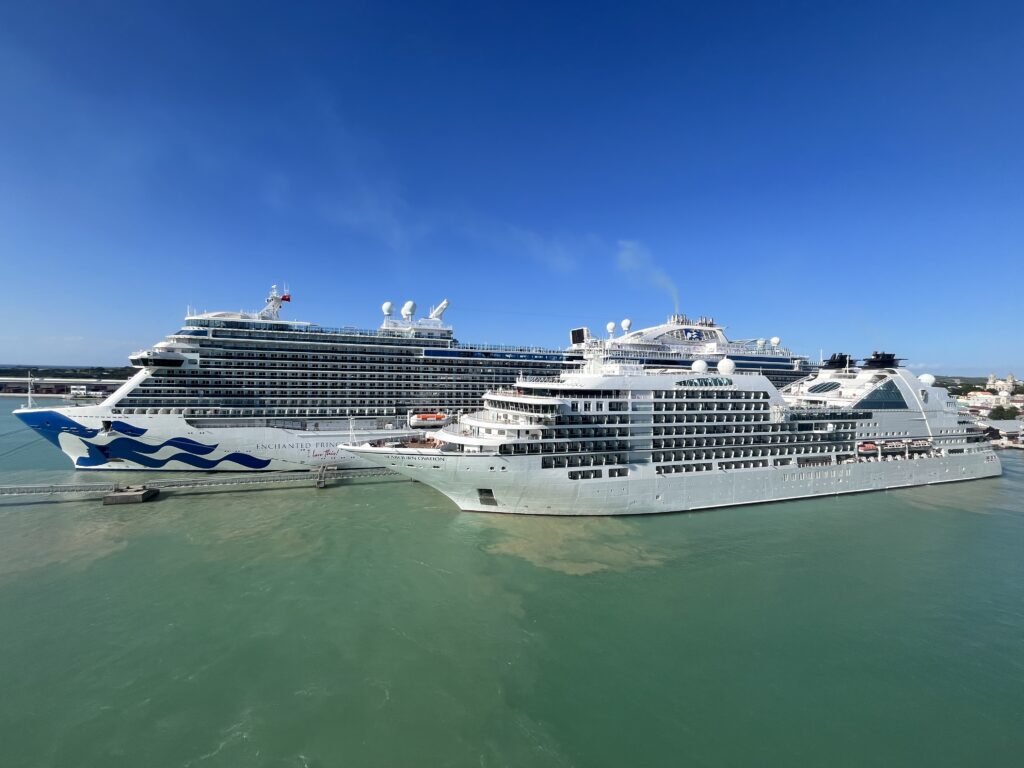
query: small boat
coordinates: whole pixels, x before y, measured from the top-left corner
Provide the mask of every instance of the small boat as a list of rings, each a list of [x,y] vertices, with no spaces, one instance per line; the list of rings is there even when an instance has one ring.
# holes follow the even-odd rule
[[[915,453],[927,452],[931,449],[931,445],[929,441],[925,439],[915,439],[910,443],[909,450],[910,452]]]
[[[450,414],[442,413],[436,413],[409,414],[408,423],[411,428],[440,428],[452,422],[453,418]]]
[[[878,454],[878,446],[873,442],[864,442],[858,445],[857,450],[858,455],[863,456],[874,456]]]
[[[881,450],[884,455],[896,455],[905,453],[908,445],[902,441],[887,441],[882,444]]]

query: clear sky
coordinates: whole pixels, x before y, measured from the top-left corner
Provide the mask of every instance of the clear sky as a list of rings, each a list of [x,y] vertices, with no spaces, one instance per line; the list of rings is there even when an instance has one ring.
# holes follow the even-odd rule
[[[926,369],[953,373],[1024,372],[1024,3],[1016,2],[541,2],[53,2],[8,0],[0,5],[0,272],[5,290],[0,362],[117,364],[176,329],[188,303],[203,309],[258,308],[271,283],[288,283],[294,297],[287,316],[323,324],[376,326],[381,302],[415,299],[423,310],[448,296],[457,337],[467,341],[563,345],[570,326],[631,318],[636,326],[661,322],[674,308],[717,317],[735,338],[778,335],[799,352],[892,350]]]

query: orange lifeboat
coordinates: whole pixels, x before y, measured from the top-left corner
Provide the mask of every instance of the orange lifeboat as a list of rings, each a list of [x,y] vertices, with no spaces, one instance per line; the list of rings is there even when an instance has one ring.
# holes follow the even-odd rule
[[[411,414],[408,419],[409,426],[413,428],[439,428],[452,422],[452,417],[448,414],[437,412],[439,413],[431,413]]]

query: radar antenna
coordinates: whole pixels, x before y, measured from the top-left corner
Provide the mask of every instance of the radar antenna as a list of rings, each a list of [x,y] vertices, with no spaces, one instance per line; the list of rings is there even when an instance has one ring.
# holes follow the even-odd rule
[[[278,287],[275,283],[271,288],[270,292],[266,299],[266,305],[257,315],[258,319],[265,320],[277,320],[282,303],[291,301],[291,296],[286,285],[284,293],[278,293]]]

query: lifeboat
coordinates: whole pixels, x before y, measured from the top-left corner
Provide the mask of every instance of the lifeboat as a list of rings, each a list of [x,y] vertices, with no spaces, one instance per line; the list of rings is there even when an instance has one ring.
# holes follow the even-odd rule
[[[431,413],[411,414],[408,419],[408,423],[411,428],[440,428],[452,422],[453,418],[450,414],[439,413]]]
[[[901,441],[887,441],[882,445],[881,450],[884,455],[892,455],[903,454],[906,450],[907,446],[905,442]]]
[[[911,442],[909,448],[910,452],[915,453],[928,452],[931,448],[930,440],[922,439],[916,439]]]
[[[873,442],[863,442],[857,446],[857,454],[860,456],[876,456],[878,453],[878,446]]]

